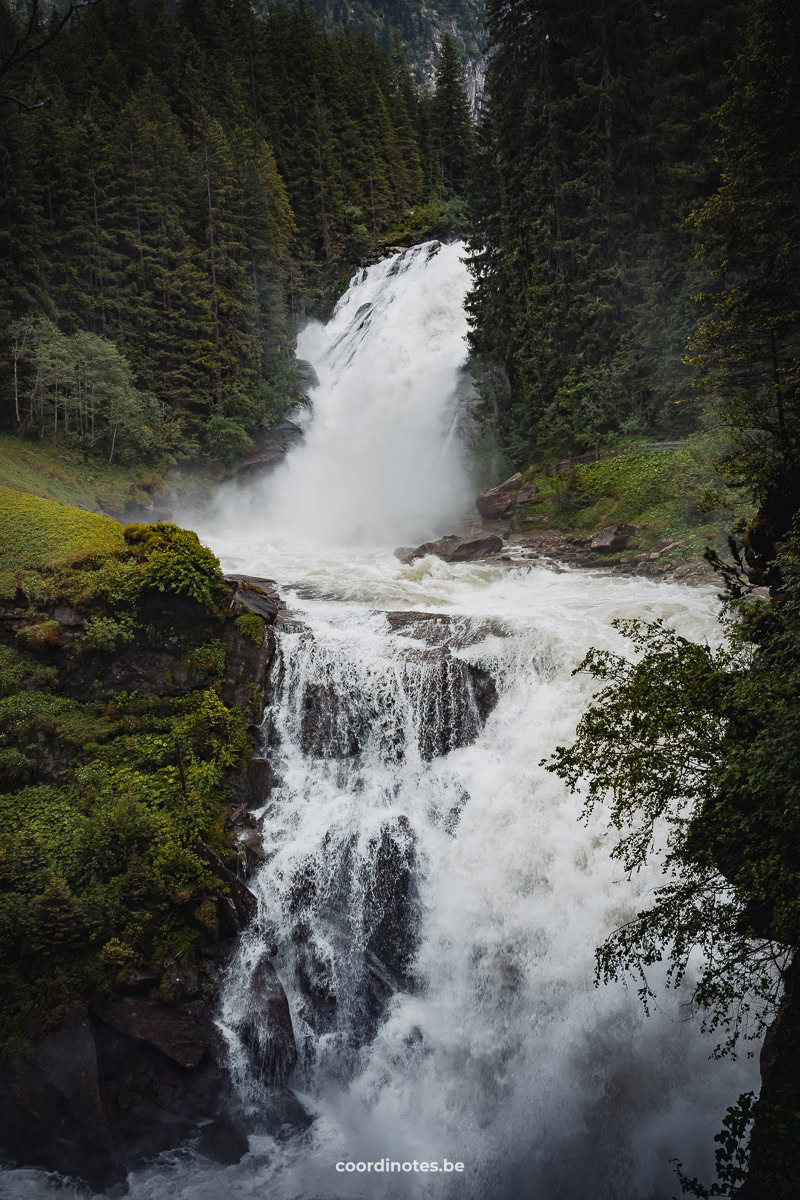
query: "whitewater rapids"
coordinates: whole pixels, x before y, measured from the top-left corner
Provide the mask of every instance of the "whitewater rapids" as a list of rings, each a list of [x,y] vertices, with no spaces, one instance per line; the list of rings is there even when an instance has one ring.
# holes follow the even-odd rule
[[[251,885],[259,896],[259,917],[231,971],[219,1016],[223,1028],[233,1029],[244,976],[266,938],[278,942],[276,965],[289,999],[301,1060],[292,1084],[314,1121],[305,1132],[279,1142],[260,1131],[255,1114],[249,1154],[237,1166],[217,1167],[184,1148],[131,1175],[132,1200],[404,1200],[667,1200],[679,1191],[669,1159],[680,1158],[689,1174],[713,1178],[713,1141],[727,1106],[758,1081],[753,1062],[709,1061],[714,1046],[688,1012],[690,981],[678,996],[658,986],[659,1006],[645,1017],[633,988],[593,986],[594,948],[642,906],[663,879],[657,864],[628,882],[609,855],[612,841],[601,815],[579,822],[580,802],[539,764],[569,739],[592,694],[590,681],[571,672],[590,646],[626,649],[610,623],[617,617],[662,618],[691,639],[717,637],[715,591],[579,572],[486,562],[451,565],[430,557],[404,567],[391,554],[398,541],[444,533],[465,508],[469,470],[455,436],[457,372],[464,358],[466,273],[457,244],[431,254],[426,246],[360,273],[328,324],[307,329],[298,348],[320,374],[302,444],[266,483],[222,493],[198,529],[230,570],[272,578],[309,635],[278,634],[286,688],[272,700],[279,782],[264,808],[266,864]],[[383,612],[403,608],[449,615],[486,636],[467,639],[452,654],[493,674],[499,699],[473,743],[430,758],[418,752],[411,734],[420,717],[397,663],[412,640],[391,630]],[[392,996],[371,1039],[355,1027],[362,1014],[346,965],[362,924],[367,894],[357,881],[369,872],[380,830],[401,820],[414,844],[415,948],[408,983]],[[378,735],[350,761],[305,752],[292,687],[324,671],[325,682],[356,707],[381,697],[408,718],[403,754],[384,754]],[[310,938],[329,952],[339,1002],[335,1020],[321,1033],[311,1019],[290,934],[293,886],[304,871],[315,877],[318,900],[309,906]],[[461,1174],[344,1174],[337,1162],[382,1160],[463,1161]],[[13,1171],[0,1176],[16,1200],[40,1200],[57,1184],[34,1171]],[[246,1071],[233,1071],[243,1099],[248,1100]]]

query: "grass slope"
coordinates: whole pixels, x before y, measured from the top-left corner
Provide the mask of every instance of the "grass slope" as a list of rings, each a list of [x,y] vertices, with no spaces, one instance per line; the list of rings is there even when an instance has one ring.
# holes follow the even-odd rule
[[[122,527],[112,519],[0,484],[0,595],[6,596],[14,594],[16,573],[25,570],[46,571],[65,563],[106,555],[124,547]]]
[[[147,504],[151,491],[163,483],[161,474],[148,468],[111,465],[99,459],[86,460],[81,452],[46,442],[24,439],[9,433],[0,433],[0,484],[54,500],[90,509],[120,513],[133,504]]]
[[[521,512],[521,529],[555,528],[588,536],[609,525],[628,524],[636,526],[635,548],[643,552],[670,542],[678,543],[669,556],[675,562],[702,557],[705,547],[724,548],[728,531],[743,525],[752,515],[752,508],[743,497],[727,489],[714,468],[720,453],[719,446],[705,435],[688,439],[678,451],[633,452],[577,467],[565,474],[548,477],[531,470],[537,486],[536,499]]]

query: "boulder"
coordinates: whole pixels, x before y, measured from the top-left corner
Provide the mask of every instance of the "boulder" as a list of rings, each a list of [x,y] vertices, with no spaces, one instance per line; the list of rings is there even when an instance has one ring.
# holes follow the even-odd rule
[[[249,1150],[248,1138],[243,1130],[226,1115],[219,1115],[202,1126],[196,1145],[197,1152],[207,1158],[223,1164],[236,1164]]]
[[[257,829],[248,829],[238,833],[237,838],[244,877],[247,877],[265,862],[262,838]]]
[[[590,539],[590,548],[595,551],[606,552],[612,552],[624,549],[627,545],[630,537],[635,531],[635,527],[628,525],[618,525],[607,527],[601,530]]]
[[[250,977],[245,1015],[239,1029],[240,1036],[253,1055],[265,1079],[271,1082],[283,1082],[295,1067],[297,1060],[297,1052],[288,1000],[275,968],[269,958],[264,955],[258,963]]]
[[[98,1006],[97,1012],[102,1021],[121,1034],[154,1047],[181,1067],[192,1068],[198,1066],[214,1040],[207,1008],[201,1001],[192,999],[176,1003],[164,1004],[160,1000],[141,997],[127,997]]]
[[[390,611],[383,612],[392,630],[403,636],[421,640],[432,646],[447,646],[459,648],[479,643],[489,636],[506,637],[509,629],[504,621],[494,618],[471,618],[414,610]]]
[[[408,564],[427,555],[432,555],[452,563],[476,561],[499,553],[503,547],[503,538],[498,534],[485,534],[481,535],[461,537],[456,535],[447,535],[437,540],[424,543],[413,549],[406,547],[400,547],[393,553],[401,562]]]
[[[210,868],[212,872],[226,884],[230,895],[230,900],[237,915],[240,927],[243,927],[251,921],[255,915],[257,908],[256,898],[234,873],[228,869],[216,853],[209,847],[201,842],[194,844],[194,851]]]
[[[511,477],[495,487],[482,492],[476,499],[476,506],[481,516],[487,519],[502,519],[511,517],[517,505],[523,484],[523,475],[518,472]]]
[[[271,579],[239,574],[225,575],[225,580],[233,591],[233,606],[237,612],[248,611],[260,616],[270,625],[277,616],[285,607],[280,597],[275,590],[275,582]]]

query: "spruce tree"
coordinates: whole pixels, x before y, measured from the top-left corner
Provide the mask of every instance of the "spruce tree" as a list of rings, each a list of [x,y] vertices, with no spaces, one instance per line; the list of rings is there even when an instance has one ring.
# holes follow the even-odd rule
[[[442,40],[431,108],[431,128],[433,144],[439,160],[445,189],[448,194],[461,194],[465,187],[469,171],[473,145],[473,129],[469,105],[464,85],[462,64],[452,35],[445,34]]]

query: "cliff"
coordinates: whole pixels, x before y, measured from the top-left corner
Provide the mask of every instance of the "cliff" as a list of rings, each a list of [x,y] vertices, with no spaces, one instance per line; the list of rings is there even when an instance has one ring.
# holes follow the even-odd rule
[[[266,764],[254,754],[280,601],[266,581],[223,578],[217,560],[190,532],[167,524],[122,527],[106,518],[0,487],[4,531],[0,567],[0,980],[5,1001],[0,1026],[0,1125],[4,1150],[13,1160],[82,1177],[98,1189],[122,1179],[135,1162],[197,1135],[204,1154],[235,1162],[248,1147],[228,1096],[220,1035],[213,1019],[223,971],[257,902],[244,881],[259,858],[248,807],[258,795]],[[252,1003],[261,1007],[286,1062],[295,1056],[291,1020],[280,983],[272,971]],[[297,1102],[275,1082],[275,1120],[302,1119]]]

